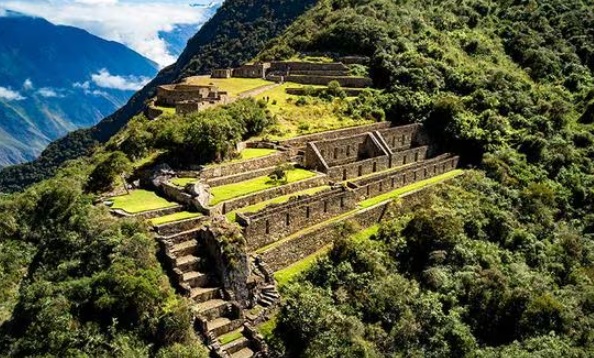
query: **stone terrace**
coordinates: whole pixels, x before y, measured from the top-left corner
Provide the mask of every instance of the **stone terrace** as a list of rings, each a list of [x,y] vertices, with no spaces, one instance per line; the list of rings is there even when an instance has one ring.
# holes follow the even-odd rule
[[[431,178],[438,178],[458,167],[458,157],[447,153],[435,156],[421,125],[392,126],[386,122],[374,124],[309,135],[274,143],[265,142],[247,143],[247,147],[271,148],[277,151],[262,157],[222,165],[208,166],[196,171],[164,172],[152,178],[154,192],[179,205],[167,210],[175,212],[182,210],[201,212],[201,216],[155,225],[160,244],[162,261],[178,291],[193,300],[197,330],[204,336],[214,357],[250,357],[256,354],[267,356],[267,346],[254,330],[254,326],[266,319],[279,303],[273,272],[280,270],[324,248],[341,234],[341,225],[351,220],[364,227],[374,225],[385,217],[388,205],[386,201],[366,207],[363,202]],[[295,168],[304,176],[291,181],[252,187],[254,182],[264,182],[279,164]],[[233,268],[225,264],[223,242],[228,236],[241,237],[245,240]],[[245,190],[220,202],[213,201],[212,191],[229,186]],[[174,184],[175,176],[188,178],[188,184],[182,187]],[[230,335],[236,338],[227,343]]]

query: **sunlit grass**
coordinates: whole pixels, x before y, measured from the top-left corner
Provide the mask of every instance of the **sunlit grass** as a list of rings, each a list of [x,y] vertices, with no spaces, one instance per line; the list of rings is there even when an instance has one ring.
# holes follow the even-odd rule
[[[160,217],[154,218],[149,220],[150,223],[155,226],[163,224],[182,220],[187,219],[199,217],[204,216],[200,213],[184,211]]]
[[[280,185],[274,182],[267,176],[263,176],[241,182],[215,187],[210,190],[213,197],[210,204],[215,205],[221,202],[274,187]],[[295,168],[286,171],[287,179],[287,184],[299,181],[313,177],[317,175],[316,173],[303,169]]]
[[[295,104],[300,96],[286,94],[286,88],[299,88],[310,87],[305,85],[288,82],[257,95],[257,99],[261,99],[268,98],[268,108],[272,114],[276,116],[278,124],[265,135],[270,139],[285,139],[306,134],[355,126],[373,123],[373,121],[357,119],[358,120],[340,114],[338,109],[344,105],[340,101],[347,101],[352,99],[336,99],[331,102],[313,97],[308,99],[309,103],[305,105],[299,106]],[[314,88],[323,88],[324,86],[309,86]]]
[[[220,336],[219,339],[221,345],[224,345],[234,341],[243,337],[243,333],[242,332],[243,328],[236,330],[225,334]]]
[[[266,339],[271,339],[269,338],[273,337],[273,332],[277,325],[277,317],[276,315],[272,317],[271,318],[271,319],[256,326],[256,330]]]
[[[292,281],[296,277],[300,274],[305,271],[309,268],[315,263],[318,258],[327,253],[330,249],[332,245],[329,245],[308,256],[301,260],[296,262],[285,268],[274,273],[275,278],[279,287],[283,286]]]
[[[239,160],[247,160],[261,157],[269,155],[277,152],[278,151],[274,149],[260,148],[246,148],[240,152],[240,156]]]
[[[129,194],[110,198],[109,200],[113,201],[112,209],[120,209],[130,213],[136,213],[153,210],[174,207],[178,205],[163,198],[158,196],[154,192],[138,189],[133,191]]]
[[[222,91],[227,91],[230,96],[236,96],[244,92],[249,91],[264,86],[273,84],[274,83],[263,79],[241,78],[231,78],[227,79],[221,78],[212,78],[209,76],[195,76],[187,78],[188,84],[203,85],[208,85],[212,84],[218,87]]]
[[[464,170],[458,169],[443,174],[402,187],[381,195],[365,200],[359,203],[359,206],[363,208],[367,208],[383,202],[389,200],[394,199],[402,195],[440,182],[457,176],[462,174]]]

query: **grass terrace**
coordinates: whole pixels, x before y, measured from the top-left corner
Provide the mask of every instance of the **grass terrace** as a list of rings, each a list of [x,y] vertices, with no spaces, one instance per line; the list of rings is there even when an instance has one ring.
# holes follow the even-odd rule
[[[305,271],[309,268],[315,263],[318,258],[327,253],[330,249],[332,245],[328,245],[323,248],[299,261],[298,261],[287,267],[274,273],[275,278],[279,287],[281,287],[292,281],[296,277],[300,274]]]
[[[274,149],[260,148],[246,148],[239,153],[240,156],[237,160],[239,161],[253,159],[266,156],[277,152],[278,151]]]
[[[268,104],[268,108],[273,115],[278,119],[278,125],[273,128],[267,135],[267,139],[277,140],[281,140],[312,133],[349,127],[373,123],[373,121],[359,119],[359,120],[344,116],[337,111],[341,106],[340,99],[335,99],[334,102],[328,102],[318,98],[313,97],[309,97],[307,105],[297,105],[300,96],[286,94],[286,88],[302,88],[307,87],[322,88],[326,86],[311,86],[287,82],[272,89],[270,89],[258,95],[255,99],[269,98]]]
[[[129,194],[110,198],[109,200],[113,201],[112,209],[120,209],[132,214],[141,212],[174,207],[178,205],[163,198],[150,191],[139,189],[132,191]]]
[[[243,337],[243,333],[242,332],[243,328],[240,328],[240,329],[233,331],[230,332],[220,336],[219,339],[221,345],[225,345],[226,344],[234,341]]]
[[[272,199],[260,202],[260,203],[245,207],[227,214],[226,215],[229,221],[235,221],[236,215],[234,215],[238,212],[245,213],[250,213],[257,212],[265,208],[266,206],[274,204],[281,204],[289,201],[293,197],[304,195],[313,195],[322,191],[330,189],[329,185],[311,188],[290,194],[282,196],[277,197]]]
[[[245,92],[250,91],[265,86],[273,84],[274,83],[263,79],[239,78],[212,78],[209,76],[194,76],[188,78],[187,81],[189,84],[200,85],[208,85],[213,84],[223,91],[227,91],[231,97],[237,96]]]
[[[263,176],[241,182],[215,187],[210,190],[213,197],[210,205],[215,205],[224,201],[239,197],[278,186],[279,184],[273,181],[267,176]],[[317,174],[308,170],[298,168],[294,168],[286,171],[287,177],[287,184],[311,178],[317,175]]]
[[[402,187],[392,191],[363,201],[359,203],[359,207],[366,208],[371,207],[382,202],[394,199],[404,194],[424,188],[455,177],[461,175],[465,171],[458,169],[443,174]]]
[[[155,218],[149,220],[150,223],[155,226],[178,221],[182,220],[195,218],[203,216],[201,213],[184,211],[176,213]]]

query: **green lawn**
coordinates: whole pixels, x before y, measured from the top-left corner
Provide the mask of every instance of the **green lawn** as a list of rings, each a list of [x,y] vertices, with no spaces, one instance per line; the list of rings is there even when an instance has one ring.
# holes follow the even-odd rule
[[[275,204],[279,204],[284,203],[290,200],[290,198],[299,196],[304,195],[313,195],[317,193],[331,188],[329,185],[311,188],[290,194],[278,197],[249,206],[240,209],[226,214],[227,218],[231,221],[235,221],[235,212],[250,213],[257,212],[269,205]]]
[[[328,245],[323,248],[299,261],[298,261],[287,267],[274,273],[275,278],[279,287],[287,284],[288,283],[301,273],[303,272],[313,265],[319,257],[327,253],[332,245]]]
[[[212,188],[211,193],[213,196],[210,205],[215,205],[227,200],[271,188],[277,186],[277,184],[271,181],[268,176],[263,176],[237,183],[230,184]],[[316,176],[318,174],[304,169],[295,168],[287,171],[287,183],[292,183]]]
[[[156,108],[163,111],[163,114],[168,114],[173,115],[177,112],[176,111],[175,107],[171,107],[155,106],[155,108]]]
[[[150,223],[155,226],[163,224],[192,218],[200,217],[203,215],[200,213],[184,211],[180,212],[176,213],[155,218],[149,220]]]
[[[225,345],[226,344],[234,341],[241,338],[243,335],[242,331],[243,329],[244,328],[240,328],[240,329],[233,331],[230,332],[220,336],[219,339],[221,345]]]
[[[360,231],[352,236],[352,240],[355,242],[359,243],[369,239],[371,236],[375,235],[379,232],[380,226],[380,224],[377,224]]]
[[[113,202],[112,209],[120,209],[132,214],[146,211],[167,208],[179,205],[169,201],[161,197],[157,196],[154,192],[140,189],[132,191],[130,194],[110,198]]]
[[[188,83],[198,85],[208,85],[212,84],[218,87],[222,91],[227,91],[230,96],[236,96],[244,92],[252,90],[261,87],[273,84],[274,83],[263,79],[239,78],[228,78],[230,79],[212,78],[209,76],[194,76],[187,79]]]
[[[197,182],[198,180],[198,178],[192,177],[193,178],[186,177],[183,177],[179,178],[173,178],[170,182],[177,186],[184,187],[188,184]]]
[[[271,319],[256,326],[256,330],[266,339],[268,339],[272,338],[274,329],[276,328],[277,324],[277,317],[276,315],[271,318]]]
[[[417,190],[425,187],[431,185],[438,183],[445,180],[450,179],[462,174],[464,170],[458,169],[424,180],[399,188],[395,190],[363,201],[359,203],[359,206],[363,208],[367,208],[383,202],[389,200],[394,199],[400,196],[409,192]]]
[[[274,149],[260,148],[246,148],[240,152],[240,156],[239,160],[247,160],[261,157],[269,155],[277,152],[278,151]]]

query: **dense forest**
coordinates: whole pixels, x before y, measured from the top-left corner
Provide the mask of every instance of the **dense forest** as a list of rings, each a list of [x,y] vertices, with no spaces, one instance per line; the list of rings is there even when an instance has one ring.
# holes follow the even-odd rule
[[[262,50],[268,41],[278,35],[300,15],[314,4],[316,0],[265,0],[261,1],[241,0],[226,0],[216,14],[188,42],[185,49],[175,64],[163,69],[151,82],[133,96],[126,105],[90,129],[76,131],[50,144],[34,162],[3,168],[0,172],[0,192],[6,193],[21,190],[27,186],[52,176],[64,162],[89,154],[99,145],[106,142],[126,124],[133,117],[143,111],[146,101],[154,95],[156,86],[180,81],[184,77],[194,75],[209,74],[212,68],[235,67],[251,59]]]
[[[317,53],[328,51],[371,56],[371,72],[377,84],[386,88],[385,93],[370,99],[368,104],[384,111],[387,118],[399,122],[422,121],[442,146],[463,156],[465,162],[480,169],[424,197],[413,210],[399,212],[396,219],[384,224],[369,238],[344,239],[306,275],[285,290],[285,303],[276,333],[276,345],[289,356],[325,357],[348,356],[591,356],[594,350],[592,309],[594,269],[592,237],[593,227],[593,102],[594,7],[581,0],[513,1],[335,1],[324,1],[292,25],[288,32],[258,56],[263,59],[289,57],[298,52]]]
[[[594,95],[592,75],[594,68],[594,6],[579,0],[503,1],[486,0],[448,1],[410,0],[321,0],[259,54],[259,59],[283,59],[298,53],[370,56],[370,73],[383,92],[365,93],[344,111],[367,111],[398,123],[423,122],[441,147],[461,155],[466,165],[475,168],[448,185],[439,186],[394,210],[393,218],[371,232],[349,225],[328,255],[282,291],[284,304],[277,317],[278,327],[269,338],[271,346],[287,357],[495,356],[592,356],[594,352],[594,247],[591,240],[594,226]],[[145,225],[132,220],[116,221],[104,209],[93,206],[93,192],[108,189],[119,171],[153,150],[194,152],[192,161],[208,162],[232,155],[231,145],[274,124],[263,104],[248,100],[199,114],[153,122],[138,117],[91,156],[72,161],[53,177],[20,193],[0,198],[0,320],[0,355],[31,356],[113,355],[124,356],[193,357],[206,354],[192,333],[186,303],[175,295],[155,257],[155,249]],[[12,179],[3,172],[4,188]],[[98,173],[111,173],[105,181]]]

